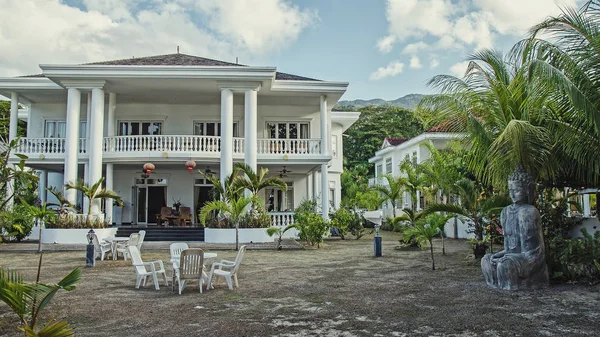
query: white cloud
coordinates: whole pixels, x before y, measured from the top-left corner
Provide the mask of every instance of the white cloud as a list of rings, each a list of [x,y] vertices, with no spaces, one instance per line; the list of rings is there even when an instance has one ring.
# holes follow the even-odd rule
[[[385,53],[387,53],[391,51],[396,40],[395,36],[390,35],[380,39],[377,43],[377,46],[380,52]]]
[[[429,49],[430,47],[429,45],[422,41],[420,41],[415,43],[407,44],[401,53],[404,54],[413,55],[418,53],[419,52]]]
[[[450,72],[455,76],[459,78],[465,77],[464,76],[469,64],[469,61],[464,61],[455,64],[450,67]]]
[[[382,67],[378,68],[375,72],[371,73],[370,78],[372,80],[379,80],[387,77],[391,77],[395,76],[403,71],[404,67],[404,63],[402,63],[398,61],[392,61],[386,67]]]
[[[278,51],[294,42],[301,32],[319,20],[315,10],[302,9],[284,0],[152,0],[151,5],[141,9],[137,0],[82,0],[85,11],[67,5],[58,0],[31,1],[13,0],[0,0],[0,45],[7,46],[0,54],[0,76],[12,76],[39,73],[38,63],[80,63],[112,59],[174,53],[178,44],[183,53],[233,61],[236,56],[249,57]]]
[[[410,60],[409,67],[414,69],[418,69],[422,67],[419,57],[418,57],[415,55],[413,55]]]
[[[432,69],[437,68],[440,64],[439,60],[435,57],[431,57],[429,65],[429,68]]]

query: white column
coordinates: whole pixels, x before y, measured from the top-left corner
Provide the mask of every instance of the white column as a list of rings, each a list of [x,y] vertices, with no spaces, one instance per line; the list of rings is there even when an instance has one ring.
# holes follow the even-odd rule
[[[113,165],[112,163],[108,164],[107,162],[106,167],[106,189],[109,190],[114,190],[113,175]],[[113,208],[113,201],[115,200],[109,199],[105,199],[105,219],[109,221],[107,222],[112,225],[113,218],[112,220]]]
[[[89,164],[84,164],[84,176],[83,178],[85,183],[89,184],[90,180],[89,175]],[[82,206],[81,204],[83,214],[87,214],[88,213],[89,205],[89,200],[85,197],[83,197]],[[82,192],[78,192],[79,195]]]
[[[96,183],[102,176],[102,149],[103,135],[104,113],[104,91],[100,88],[94,88],[92,91],[92,102],[91,121],[89,144],[90,142],[89,148],[90,152],[89,157],[89,178],[90,184]],[[92,214],[100,214],[101,199],[93,201],[91,210]]]
[[[313,199],[313,195],[314,193],[313,188],[313,184],[312,179],[313,175],[310,173],[308,173],[306,179],[306,189],[307,193],[306,194],[306,199]]]
[[[46,170],[40,170],[39,180],[38,185],[38,194],[40,201],[42,205],[47,202],[47,193],[46,188],[48,187],[47,185],[48,171]]]
[[[109,102],[107,120],[107,137],[111,137],[115,136],[115,121],[116,99],[116,93],[109,93]]]
[[[64,183],[76,183],[78,175],[78,152],[81,98],[81,94],[79,90],[75,88],[69,88],[68,91],[66,121],[65,155],[64,168]],[[74,205],[76,202],[76,190],[71,189],[69,190],[65,189],[64,194],[66,199]]]
[[[329,186],[328,177],[327,164],[321,164],[321,200],[322,216],[325,220],[329,219]]]
[[[318,192],[318,180],[317,173],[316,169],[314,170],[312,174],[312,182],[313,186],[312,193],[312,200],[317,200]]]
[[[10,112],[9,131],[9,141],[10,141],[17,137],[18,121],[18,95],[16,92],[12,92],[11,95],[11,108]]]
[[[590,204],[590,195],[588,194],[584,194],[582,195],[583,199],[583,216],[585,217],[589,217],[591,213]]]
[[[91,127],[91,100],[92,94],[93,93],[89,92],[87,94],[87,105],[86,124],[86,136],[88,139],[89,140]],[[89,152],[89,142],[88,140],[88,150]]]
[[[245,157],[245,163],[251,167],[256,173],[257,169],[257,94],[257,90],[250,89],[245,91],[245,141],[244,145]]]
[[[225,180],[233,171],[233,92],[229,89],[221,89],[221,151],[220,174],[221,181],[223,184]]]
[[[328,115],[327,98],[324,94],[320,98],[320,120],[321,126],[320,124],[321,147],[321,153],[325,155],[329,153],[329,139],[328,130],[329,124]]]

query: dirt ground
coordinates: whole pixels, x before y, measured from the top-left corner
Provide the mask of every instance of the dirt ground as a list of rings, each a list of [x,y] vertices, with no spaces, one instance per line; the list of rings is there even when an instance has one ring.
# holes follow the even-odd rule
[[[468,257],[468,247],[464,241],[447,240],[447,255],[441,256],[440,242],[435,242],[437,270],[432,271],[428,251],[398,251],[393,249],[397,244],[395,234],[384,233],[383,258],[373,258],[372,236],[359,240],[329,241],[323,248],[288,251],[248,250],[239,275],[240,287],[230,292],[221,279],[212,290],[199,294],[196,284],[188,285],[181,296],[162,285],[158,292],[150,285],[138,290],[134,288],[135,274],[130,264],[122,260],[98,262],[95,268],[84,268],[82,280],[75,291],[59,293],[45,312],[44,318],[66,319],[73,325],[78,336],[598,336],[600,332],[600,288],[582,285],[556,285],[543,290],[524,292],[506,292],[488,288],[483,281],[478,264]],[[71,269],[84,264],[84,252],[45,252],[41,281],[56,281]],[[38,254],[0,251],[0,265],[20,269],[29,280],[34,278]],[[19,336],[16,317],[3,302],[0,306],[0,336]],[[168,250],[147,250],[142,253],[143,260],[161,259],[168,262]],[[234,251],[216,251],[219,258],[234,259]]]

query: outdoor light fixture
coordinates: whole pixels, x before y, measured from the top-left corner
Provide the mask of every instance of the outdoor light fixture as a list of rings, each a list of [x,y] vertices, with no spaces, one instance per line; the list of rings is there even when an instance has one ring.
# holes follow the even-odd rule
[[[185,165],[190,173],[192,173],[193,169],[197,166],[196,165],[195,161],[191,160],[188,160],[185,164]]]
[[[145,163],[143,166],[144,173],[148,175],[151,174],[152,170],[156,169],[155,168],[155,165],[151,163]]]
[[[95,265],[95,249],[93,240],[95,233],[93,229],[90,229],[86,236],[88,240],[88,244],[86,248],[86,266],[89,267],[94,267]]]

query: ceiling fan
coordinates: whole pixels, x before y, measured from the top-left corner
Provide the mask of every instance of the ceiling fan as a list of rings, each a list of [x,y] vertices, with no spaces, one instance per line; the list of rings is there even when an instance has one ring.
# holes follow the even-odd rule
[[[290,173],[292,172],[291,170],[287,170],[285,165],[284,165],[282,170],[278,171],[279,172],[284,175],[286,175],[286,173]]]
[[[217,172],[211,171],[209,166],[207,166],[207,167],[204,171],[205,174],[208,175],[212,175],[216,173]]]

